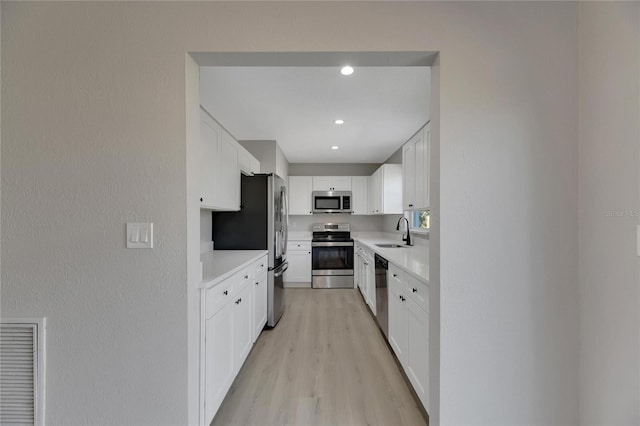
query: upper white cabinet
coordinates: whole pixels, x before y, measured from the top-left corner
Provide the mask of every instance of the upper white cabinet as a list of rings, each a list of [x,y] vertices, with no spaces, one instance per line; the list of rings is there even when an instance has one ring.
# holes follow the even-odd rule
[[[238,144],[238,165],[241,173],[248,175],[252,175],[260,172],[260,162],[247,150],[242,146]]]
[[[201,109],[200,141],[200,187],[201,195],[200,202],[202,208],[218,210],[240,210],[240,175],[238,165],[238,144],[220,125]]]
[[[425,126],[404,145],[402,150],[403,162],[403,206],[404,210],[426,209],[430,207],[429,181],[430,147],[430,122]]]
[[[313,176],[313,191],[352,191],[352,176]]]
[[[312,203],[311,198],[313,189],[312,186],[312,182],[313,178],[310,176],[289,176],[289,215],[308,215],[312,214]]]
[[[220,208],[227,208],[231,210],[240,210],[240,175],[238,165],[238,152],[237,143],[232,136],[223,129],[218,165],[219,171],[218,190]]]
[[[360,215],[365,215],[369,214],[368,207],[368,176],[351,176],[352,186],[352,198],[351,203],[353,211],[353,214]]]
[[[402,166],[398,164],[383,164],[369,179],[369,198],[368,202],[369,210],[369,214],[402,214]]]
[[[220,147],[222,130],[218,123],[213,120],[205,113],[201,109],[200,132],[200,200],[202,206],[213,206],[216,202],[217,188],[218,190],[217,179],[218,171],[217,162]]]

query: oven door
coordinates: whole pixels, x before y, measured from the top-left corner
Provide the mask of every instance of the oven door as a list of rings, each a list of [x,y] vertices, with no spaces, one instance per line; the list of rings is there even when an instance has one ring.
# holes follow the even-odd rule
[[[353,247],[353,242],[312,242],[312,275],[353,275],[354,256]]]

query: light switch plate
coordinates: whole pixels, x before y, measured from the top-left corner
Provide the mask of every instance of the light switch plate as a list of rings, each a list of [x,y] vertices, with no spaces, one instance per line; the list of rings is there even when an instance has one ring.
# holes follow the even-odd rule
[[[126,230],[126,236],[127,240],[126,245],[127,248],[153,248],[153,223],[127,223]]]

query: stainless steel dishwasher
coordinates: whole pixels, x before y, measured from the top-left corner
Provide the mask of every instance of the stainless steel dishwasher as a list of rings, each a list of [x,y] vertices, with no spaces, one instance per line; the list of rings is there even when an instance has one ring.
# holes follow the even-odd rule
[[[388,297],[387,280],[388,262],[389,261],[375,253],[375,275],[376,297],[376,318],[378,325],[388,339]]]

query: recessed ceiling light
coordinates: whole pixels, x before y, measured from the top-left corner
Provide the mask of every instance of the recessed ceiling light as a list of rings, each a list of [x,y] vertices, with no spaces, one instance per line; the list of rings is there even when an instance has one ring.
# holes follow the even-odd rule
[[[342,67],[340,72],[341,72],[342,75],[347,76],[352,75],[354,72],[354,68],[348,65]]]
[[[332,146],[331,148],[332,150],[336,150],[340,148],[337,146]]]
[[[344,124],[344,120],[340,119],[337,119],[333,122],[338,125]]]

